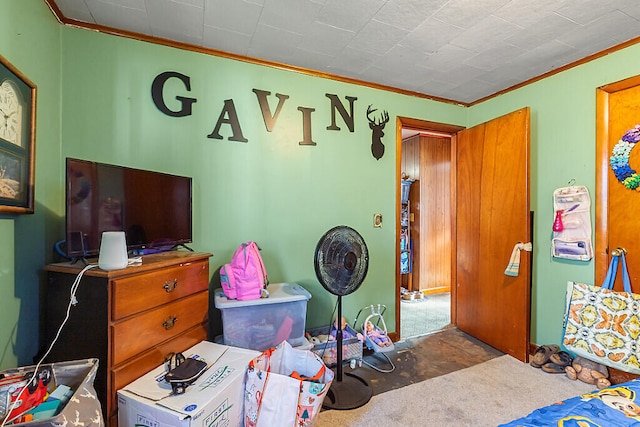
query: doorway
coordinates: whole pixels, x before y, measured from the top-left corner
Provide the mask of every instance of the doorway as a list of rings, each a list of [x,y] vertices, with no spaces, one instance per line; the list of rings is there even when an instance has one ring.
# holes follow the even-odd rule
[[[452,301],[455,306],[451,291],[453,240],[452,217],[453,190],[452,161],[455,133],[462,128],[399,118],[399,172],[404,192],[400,191],[399,205],[401,258],[399,262],[398,293],[399,330],[401,339],[430,334],[452,325]]]
[[[402,152],[401,136],[403,128],[424,129],[431,132],[449,135],[451,144],[450,185],[451,199],[451,325],[520,360],[527,362],[530,347],[531,279],[531,255],[524,250],[520,255],[518,275],[505,274],[505,267],[521,242],[532,242],[529,181],[530,121],[530,107],[523,108],[466,129],[456,126],[398,118],[396,122],[397,176],[400,184]],[[396,289],[400,288],[400,257],[396,256]],[[396,296],[396,325],[400,325],[400,297]],[[400,189],[398,184],[396,216],[400,218]],[[400,242],[400,227],[396,226],[396,237]]]

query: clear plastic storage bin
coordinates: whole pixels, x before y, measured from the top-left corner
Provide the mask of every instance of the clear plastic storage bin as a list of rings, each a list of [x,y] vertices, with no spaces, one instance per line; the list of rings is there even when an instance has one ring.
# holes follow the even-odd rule
[[[311,294],[298,284],[292,283],[277,283],[267,286],[270,297],[243,301],[228,299],[221,289],[215,291],[214,301],[215,307],[221,310],[223,331],[223,340],[225,345],[245,348],[262,351],[275,346],[286,339],[294,347],[305,345],[306,340],[304,336],[305,332],[306,313],[307,301],[311,298]]]

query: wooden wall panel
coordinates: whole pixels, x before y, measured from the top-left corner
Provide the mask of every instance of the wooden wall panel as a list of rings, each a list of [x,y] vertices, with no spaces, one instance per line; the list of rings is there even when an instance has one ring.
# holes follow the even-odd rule
[[[422,178],[420,183],[421,203],[421,217],[423,221],[421,225],[420,240],[420,289],[433,292],[448,291],[451,285],[451,180],[451,143],[450,138],[446,138],[427,136],[421,136],[421,144],[420,169]]]
[[[402,173],[415,180],[410,193],[410,206],[413,219],[411,223],[411,232],[414,256],[411,282],[405,274],[401,284],[410,290],[421,290],[427,293],[449,291],[451,286],[451,139],[447,138],[421,135],[403,140],[401,167]]]
[[[402,152],[401,171],[404,175],[408,175],[409,178],[417,180],[420,179],[420,136],[418,135],[403,140]]]
[[[421,245],[424,219],[422,215],[422,197],[420,184],[422,180],[416,180],[412,185],[409,199],[410,207],[410,222],[411,238],[413,246],[413,258],[412,281],[411,290],[421,290],[422,286],[422,280],[421,276],[422,270],[422,255],[423,249]],[[418,157],[416,162],[419,166],[420,161],[418,151]]]

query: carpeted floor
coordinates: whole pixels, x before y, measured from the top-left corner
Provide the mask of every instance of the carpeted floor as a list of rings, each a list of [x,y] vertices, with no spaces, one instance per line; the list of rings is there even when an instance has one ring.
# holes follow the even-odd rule
[[[451,321],[450,312],[450,293],[439,293],[437,294],[430,294],[419,300],[402,300],[400,305],[401,315],[400,335],[401,339],[406,339],[428,334],[442,329],[449,325]]]
[[[438,427],[445,426],[494,427],[526,415],[535,409],[575,396],[593,391],[595,387],[579,381],[571,381],[564,375],[546,373],[507,355],[503,355],[476,365],[380,394],[374,395],[370,401],[360,407],[348,410],[334,410],[322,411],[318,417],[317,427],[365,427],[381,425],[389,427],[402,426]],[[564,425],[594,425],[568,420]]]

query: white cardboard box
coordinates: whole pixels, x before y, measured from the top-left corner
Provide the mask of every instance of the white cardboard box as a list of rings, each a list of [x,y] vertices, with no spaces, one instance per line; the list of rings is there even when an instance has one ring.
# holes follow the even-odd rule
[[[171,395],[171,386],[164,381],[165,367],[161,366],[157,368],[118,391],[118,421],[120,427],[146,426],[153,427],[191,427],[242,426],[244,414],[244,390],[246,369],[250,360],[260,354],[256,351],[227,346],[204,341],[183,352],[185,357],[195,357],[206,361],[209,367],[192,385],[188,386],[184,394]]]

